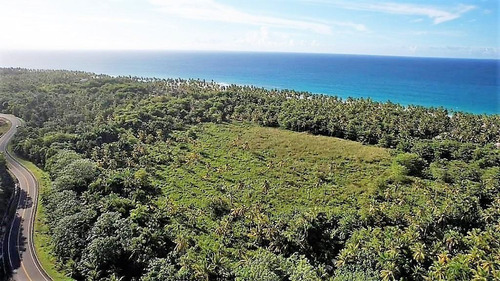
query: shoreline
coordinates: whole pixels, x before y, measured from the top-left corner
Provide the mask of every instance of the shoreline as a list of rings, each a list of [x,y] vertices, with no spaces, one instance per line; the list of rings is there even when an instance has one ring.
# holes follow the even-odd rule
[[[168,73],[158,74],[160,73],[144,73],[141,75],[134,73],[125,74],[121,72],[106,72],[88,71],[84,69],[58,68],[37,68],[15,67],[6,67],[0,66],[0,68],[17,68],[34,70],[39,71],[45,70],[58,71],[68,71],[83,72],[98,75],[107,75],[111,77],[116,77],[141,79],[145,78],[152,79],[173,79],[205,81],[207,83],[214,83],[224,87],[228,87],[234,85],[241,87],[249,87],[262,88],[269,91],[286,91],[316,95],[322,95],[332,97],[336,97],[345,100],[350,98],[355,99],[363,99],[381,103],[392,103],[400,105],[404,107],[419,106],[430,109],[444,109],[451,113],[461,113],[479,115],[496,115],[500,114],[500,102],[497,101],[497,108],[482,110],[471,107],[471,103],[467,103],[468,107],[447,105],[439,102],[433,103],[427,100],[420,100],[418,103],[407,100],[403,97],[412,96],[413,99],[417,98],[415,94],[411,95],[403,92],[395,96],[393,92],[385,94],[380,90],[376,91],[365,91],[361,88],[356,89],[348,85],[338,85],[337,90],[318,90],[316,86],[309,84],[311,87],[299,85],[289,87],[284,85],[273,85],[260,81],[250,81],[252,78],[245,82],[244,78],[235,76],[233,82],[229,79],[214,77],[210,79],[205,78],[194,75],[190,77],[182,75],[172,75]],[[445,100],[455,100],[461,97],[452,96]],[[276,84],[284,83],[284,81],[276,81]],[[361,94],[364,92],[371,92],[371,94]],[[399,99],[391,99],[391,97],[400,97]],[[398,87],[404,87],[401,83]],[[432,98],[428,94],[426,98]],[[496,98],[500,101],[500,96]],[[475,98],[476,101],[480,99]]]

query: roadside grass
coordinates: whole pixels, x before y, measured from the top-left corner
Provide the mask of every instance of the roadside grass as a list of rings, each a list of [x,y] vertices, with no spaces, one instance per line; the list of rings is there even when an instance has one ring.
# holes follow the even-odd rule
[[[53,245],[48,231],[48,227],[45,222],[46,220],[46,216],[44,208],[40,201],[40,195],[48,191],[51,187],[51,181],[47,173],[39,168],[34,164],[14,154],[10,146],[9,147],[9,152],[16,157],[17,160],[22,163],[25,167],[31,171],[36,178],[39,184],[39,191],[38,202],[35,220],[34,233],[34,243],[36,252],[39,260],[43,268],[54,281],[71,281],[72,279],[66,276],[64,272],[59,269],[55,257],[52,253]]]

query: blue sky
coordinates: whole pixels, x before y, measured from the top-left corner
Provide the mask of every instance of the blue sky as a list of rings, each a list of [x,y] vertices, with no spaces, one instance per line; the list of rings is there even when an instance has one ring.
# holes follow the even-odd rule
[[[142,49],[165,50],[211,50],[334,53],[415,56],[499,58],[499,9],[498,0],[428,1],[415,1],[279,0],[230,1],[224,0],[0,0],[0,49]]]

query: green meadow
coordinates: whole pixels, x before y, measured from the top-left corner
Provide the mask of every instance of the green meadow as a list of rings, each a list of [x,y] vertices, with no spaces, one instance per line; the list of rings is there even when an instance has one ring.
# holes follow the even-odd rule
[[[158,173],[165,184],[164,195],[182,205],[203,208],[216,198],[238,205],[250,207],[256,204],[277,216],[281,214],[307,210],[328,211],[346,204],[357,204],[356,200],[362,200],[370,191],[370,183],[390,166],[391,157],[388,150],[373,146],[367,146],[351,141],[272,128],[267,128],[244,123],[218,125],[210,123],[201,125],[189,131],[197,137],[189,142],[182,142],[169,150],[178,155],[179,160],[173,165],[166,167]]]

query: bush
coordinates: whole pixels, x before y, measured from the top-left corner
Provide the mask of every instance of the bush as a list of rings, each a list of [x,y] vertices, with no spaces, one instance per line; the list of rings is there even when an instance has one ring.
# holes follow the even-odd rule
[[[416,154],[412,153],[404,153],[396,156],[392,164],[400,167],[400,171],[403,175],[412,176],[416,176],[418,177],[422,175],[422,172],[426,165],[425,161]]]

